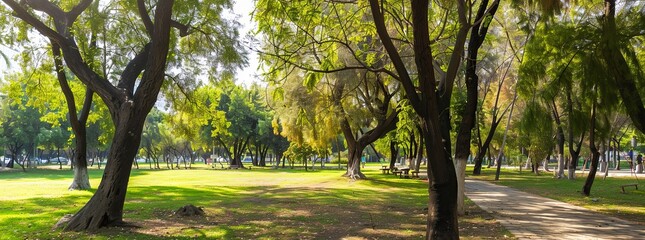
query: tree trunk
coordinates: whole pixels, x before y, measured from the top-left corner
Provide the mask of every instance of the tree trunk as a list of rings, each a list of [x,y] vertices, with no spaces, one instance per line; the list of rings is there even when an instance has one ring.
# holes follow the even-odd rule
[[[596,171],[597,171],[600,154],[596,146],[595,141],[595,132],[596,104],[594,99],[594,103],[592,109],[591,119],[590,136],[589,136],[591,156],[591,165],[589,173],[583,187],[583,193],[585,196],[589,196],[595,177]]]
[[[426,154],[429,156],[428,175],[430,182],[429,191],[428,226],[426,235],[428,239],[458,239],[458,218],[457,206],[458,202],[457,187],[458,189],[456,172],[452,161],[444,150],[442,144],[434,144],[429,133],[424,131]],[[444,172],[442,169],[448,169]],[[435,143],[440,142],[435,140]]]
[[[85,125],[84,123],[79,125],[79,129],[75,130],[76,150],[75,159],[74,178],[71,184],[68,189],[71,190],[86,190],[91,188],[87,166],[87,138]]]
[[[485,156],[486,152],[489,148],[490,144],[492,140],[497,126],[498,126],[499,122],[500,121],[495,121],[494,119],[490,129],[490,130],[484,142],[479,150],[477,155],[475,159],[475,166],[473,170],[473,175],[480,175],[484,156]],[[488,160],[492,162],[492,158]]]
[[[415,162],[414,170],[418,172],[420,171],[420,167],[424,154],[423,156],[424,146],[424,138],[420,138],[420,142],[419,146],[418,151]]]
[[[130,104],[124,103],[116,122],[116,128],[104,173],[100,184],[96,192],[89,201],[71,220],[65,230],[69,230],[76,231],[97,229],[106,226],[117,226],[123,224],[123,207],[130,175],[132,163],[137,153],[139,145],[144,122],[145,122],[145,115],[135,111]]]
[[[365,179],[366,177],[361,171],[360,166],[361,156],[363,151],[365,147],[357,143],[348,143],[348,159],[347,172],[342,176],[352,179]]]
[[[459,215],[465,215],[465,179],[466,175],[465,173],[467,161],[467,156],[464,158],[455,156],[455,168],[457,180],[458,189],[457,198],[457,211]]]
[[[390,150],[391,156],[389,164],[389,168],[392,169],[395,167],[396,159],[397,161],[399,151],[397,147],[397,145],[395,141],[391,140],[390,143]]]
[[[620,141],[616,141],[615,144],[616,147],[615,148],[616,150],[614,158],[615,158],[615,170],[620,170],[620,159],[619,152],[618,152],[620,148]]]

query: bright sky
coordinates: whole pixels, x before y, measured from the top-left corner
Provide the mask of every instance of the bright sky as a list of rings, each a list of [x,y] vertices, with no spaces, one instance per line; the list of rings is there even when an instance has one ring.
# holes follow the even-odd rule
[[[254,1],[250,0],[236,0],[234,6],[234,10],[235,14],[239,16],[238,20],[242,26],[242,29],[240,29],[240,35],[243,39],[248,33],[249,35],[256,25],[251,18],[251,14],[254,9]],[[248,66],[241,70],[237,72],[236,78],[238,83],[240,83],[246,86],[250,86],[251,83],[256,82],[260,82],[260,77],[258,71],[259,61],[258,56],[255,52],[249,51],[248,60]],[[245,48],[250,49],[247,47],[245,42]]]
[[[237,19],[242,26],[240,30],[240,35],[242,41],[256,26],[252,21],[250,13],[251,14],[254,8],[254,0],[235,0],[234,9],[233,9]],[[248,66],[237,72],[236,78],[238,83],[247,86],[254,82],[260,82],[260,78],[257,72],[259,62],[257,54],[254,52],[249,51],[248,60]],[[0,52],[4,53],[9,59],[11,62],[13,57],[17,53],[16,51],[0,45]],[[2,77],[9,72],[9,66],[7,66],[4,60],[0,56],[0,77]],[[15,63],[11,63],[11,68],[16,68]],[[247,43],[243,45],[248,49]]]

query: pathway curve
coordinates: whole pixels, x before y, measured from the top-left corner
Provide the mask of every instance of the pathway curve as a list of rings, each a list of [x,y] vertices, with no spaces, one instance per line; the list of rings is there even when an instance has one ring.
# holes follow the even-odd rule
[[[477,180],[466,180],[466,196],[498,220],[502,225],[519,239],[632,239],[645,239],[645,226],[628,221],[604,215],[581,207],[519,191],[511,188]]]

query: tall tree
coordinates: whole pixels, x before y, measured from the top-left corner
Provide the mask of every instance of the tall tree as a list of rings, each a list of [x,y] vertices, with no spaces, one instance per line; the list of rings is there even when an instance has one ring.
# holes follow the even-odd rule
[[[634,125],[641,133],[645,133],[645,107],[643,100],[636,84],[638,78],[642,81],[643,75],[639,60],[631,57],[632,63],[640,74],[635,75],[630,67],[623,54],[633,55],[633,49],[624,45],[632,39],[628,39],[638,35],[642,35],[642,32],[625,32],[621,33],[618,29],[615,16],[616,14],[616,0],[604,0],[604,10],[602,18],[601,52],[608,67],[607,69],[614,79],[626,110]],[[630,14],[637,17],[631,17],[632,25],[636,28],[627,28],[627,30],[643,29],[645,26],[645,18],[642,13],[643,6],[641,2],[641,6],[634,7],[629,4],[626,7],[633,7],[635,11]],[[626,9],[625,12],[630,13],[630,9]]]
[[[90,189],[89,175],[87,171],[87,137],[86,130],[87,122],[92,104],[92,101],[94,93],[91,89],[86,88],[85,95],[83,102],[83,106],[79,113],[77,113],[74,95],[69,85],[63,66],[61,52],[59,47],[56,43],[52,43],[52,51],[54,56],[55,66],[58,81],[61,89],[65,97],[69,114],[68,118],[75,137],[75,153],[73,162],[74,164],[74,177],[69,189],[72,190],[83,190]]]
[[[273,79],[282,77],[278,73],[291,71],[290,66],[299,63],[301,55],[315,51],[335,50],[339,47],[351,53],[350,58],[357,61],[337,65],[328,63],[320,64],[321,68],[309,67],[305,70],[313,73],[326,73],[357,69],[363,69],[377,73],[383,73],[398,81],[403,90],[402,96],[406,98],[419,119],[426,154],[429,158],[428,165],[431,183],[429,187],[429,215],[427,237],[435,239],[451,239],[458,238],[456,203],[457,199],[457,185],[455,169],[451,158],[450,121],[450,103],[455,78],[458,72],[467,36],[471,26],[468,21],[468,1],[458,1],[454,4],[438,5],[447,12],[457,9],[457,16],[443,15],[454,23],[449,28],[440,21],[430,21],[430,1],[417,1],[407,2],[371,0],[367,2],[361,1],[321,1],[314,4],[272,0],[258,1],[261,10],[256,18],[260,19],[259,29],[270,36],[277,36],[269,41],[270,47],[281,46],[295,46],[287,51],[280,50],[272,56],[284,64],[273,65],[284,71],[270,72]],[[448,45],[452,46],[445,63],[437,62],[432,49],[439,40],[435,35],[442,35],[444,29],[448,29],[454,36],[449,37]],[[365,52],[353,46],[366,38],[380,39],[381,50]],[[301,28],[313,25],[319,26],[315,34],[302,34]],[[285,16],[278,21],[262,21],[277,15]],[[363,61],[374,59],[387,63],[382,68],[377,61]],[[302,16],[321,16],[300,21]],[[327,59],[337,58],[339,54],[329,54]],[[284,43],[278,39],[298,40]],[[437,29],[431,37],[430,29]],[[352,26],[361,26],[347,31]],[[435,70],[440,73],[435,76]],[[437,16],[433,10],[433,17]],[[316,46],[313,50],[309,46]]]
[[[246,151],[252,136],[256,134],[258,125],[259,114],[255,110],[248,96],[249,92],[237,86],[230,86],[226,89],[224,89],[216,109],[221,112],[225,113],[225,119],[228,125],[225,131],[214,131],[213,135],[215,139],[225,150],[231,160],[230,164],[243,167],[242,159]]]
[[[12,81],[2,87],[2,94],[7,97],[1,100],[6,107],[2,109],[3,120],[0,129],[0,142],[4,143],[4,147],[9,152],[11,160],[7,163],[3,163],[8,167],[13,168],[14,164],[18,164],[26,172],[25,167],[26,163],[31,156],[34,150],[38,145],[37,141],[41,126],[46,124],[41,123],[40,118],[41,115],[37,109],[27,105],[27,98],[24,94],[24,86],[17,81]],[[20,74],[15,76],[20,78]]]
[[[113,85],[108,76],[97,73],[82,56],[72,28],[77,22],[79,16],[84,13],[91,4],[93,0],[83,0],[67,8],[63,8],[51,2],[43,0],[32,0],[17,2],[13,0],[3,0],[13,11],[14,15],[31,26],[38,32],[51,40],[59,46],[67,66],[89,89],[97,94],[108,107],[115,130],[104,175],[96,192],[84,207],[75,214],[65,229],[70,230],[91,230],[106,226],[123,224],[123,207],[133,160],[137,153],[146,116],[153,106],[156,100],[164,79],[170,45],[178,41],[171,39],[171,28],[175,27],[179,30],[176,36],[185,37],[196,31],[200,37],[206,31],[198,31],[185,24],[197,14],[207,11],[213,14],[199,15],[219,18],[223,7],[230,7],[230,1],[204,3],[205,8],[176,8],[176,19],[172,19],[174,0],[159,0],[151,11],[145,1],[141,0],[120,12],[114,12],[130,17],[139,16],[141,23],[132,32],[138,35],[138,43],[126,42],[133,45],[126,49],[140,49],[135,53],[130,52],[121,54],[130,58]],[[234,40],[224,41],[219,47],[235,53]],[[226,21],[212,21],[199,27],[218,25],[226,29]],[[213,40],[209,36],[204,37],[186,38],[195,41],[202,39]],[[221,66],[215,62],[213,68]],[[137,9],[134,12],[127,9]]]

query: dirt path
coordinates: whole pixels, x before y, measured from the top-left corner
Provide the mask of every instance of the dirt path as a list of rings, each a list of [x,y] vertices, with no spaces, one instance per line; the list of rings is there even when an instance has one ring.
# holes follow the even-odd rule
[[[519,239],[645,239],[645,226],[613,217],[607,216],[581,207],[519,191],[508,187],[497,185],[482,181],[472,180],[466,180],[466,195],[481,208],[489,212],[507,229]]]

